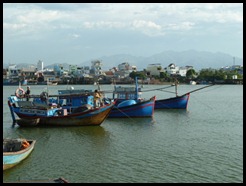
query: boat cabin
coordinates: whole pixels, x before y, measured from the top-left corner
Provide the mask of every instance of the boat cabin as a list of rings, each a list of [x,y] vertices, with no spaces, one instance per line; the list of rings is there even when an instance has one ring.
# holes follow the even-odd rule
[[[115,86],[115,88],[113,92],[113,99],[122,100],[140,100],[141,98],[141,93],[142,95],[141,88],[129,87],[127,87]]]
[[[85,90],[83,89],[79,90],[75,90],[71,89],[73,90],[58,90],[59,98],[59,103],[62,107],[67,106],[77,107],[88,104],[89,105],[94,106],[94,99],[92,90]]]

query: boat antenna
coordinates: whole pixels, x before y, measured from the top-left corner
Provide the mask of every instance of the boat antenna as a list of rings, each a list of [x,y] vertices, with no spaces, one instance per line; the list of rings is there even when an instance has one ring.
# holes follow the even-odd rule
[[[47,94],[49,95],[48,91],[49,93],[48,85],[49,87],[49,78],[47,78]]]
[[[100,92],[100,85],[98,80],[97,83],[98,89]]]
[[[175,80],[175,90],[176,98],[178,96],[177,89],[178,81],[176,77]]]
[[[68,78],[67,80],[67,91],[68,89],[68,85],[70,80]]]
[[[136,75],[135,80],[135,90],[136,96],[135,94],[137,100],[138,98],[138,79]]]

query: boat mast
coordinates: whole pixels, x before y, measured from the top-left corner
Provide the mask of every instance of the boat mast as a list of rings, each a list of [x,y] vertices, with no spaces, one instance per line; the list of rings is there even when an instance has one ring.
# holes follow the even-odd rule
[[[178,95],[177,90],[177,86],[178,82],[176,78],[175,79],[175,93],[177,98]]]
[[[137,101],[139,97],[138,96],[138,84],[137,75],[135,78],[135,94]]]
[[[49,78],[47,78],[47,93],[49,97],[49,92],[48,94],[49,91],[49,87],[48,89],[49,83]]]

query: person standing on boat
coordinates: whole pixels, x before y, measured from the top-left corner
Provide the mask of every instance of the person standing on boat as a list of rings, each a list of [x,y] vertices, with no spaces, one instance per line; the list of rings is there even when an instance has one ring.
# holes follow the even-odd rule
[[[100,102],[100,94],[97,89],[94,91],[94,108],[96,108],[97,107],[99,102]]]
[[[99,91],[99,96],[100,96],[99,100],[100,106],[104,106],[103,99],[104,96],[103,93]]]
[[[29,101],[30,95],[30,88],[31,87],[27,86],[27,90],[25,94],[26,100],[27,101]]]

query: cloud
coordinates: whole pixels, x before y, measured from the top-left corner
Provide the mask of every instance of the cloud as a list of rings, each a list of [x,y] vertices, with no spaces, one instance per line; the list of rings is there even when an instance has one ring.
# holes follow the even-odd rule
[[[80,35],[78,34],[71,34],[71,37],[74,39],[76,39],[80,37]]]
[[[64,52],[69,48],[76,48],[80,50],[86,46],[90,46],[92,50],[86,48],[85,56],[89,55],[96,56],[101,54],[106,55],[113,54],[117,51],[128,53],[138,53],[138,55],[146,55],[152,51],[161,51],[164,49],[170,49],[171,44],[176,50],[178,46],[181,49],[189,47],[186,41],[180,45],[177,41],[182,40],[189,41],[194,40],[199,43],[193,47],[199,48],[198,44],[203,45],[202,41],[211,41],[210,45],[220,44],[218,51],[223,50],[224,46],[240,46],[232,49],[233,51],[242,53],[243,33],[243,3],[3,3],[3,39],[4,51],[10,51],[16,47],[23,47],[24,42],[33,51],[33,45],[37,43],[38,50],[37,54],[40,55],[41,46],[51,46],[53,47],[43,49],[45,55],[53,49],[60,53],[62,47],[65,47]],[[108,46],[102,50],[104,45]],[[11,59],[13,55],[9,54]],[[81,55],[81,51],[77,54]]]
[[[145,34],[149,36],[155,36],[164,35],[164,32],[162,32],[162,27],[159,25],[151,21],[139,20],[134,20],[130,26],[131,26],[130,28],[134,30],[136,30]]]
[[[33,3],[27,4],[23,3],[19,4],[14,4],[4,3],[3,19],[4,25],[4,29],[14,29],[18,32],[20,27],[22,29],[22,33],[24,33],[23,28],[28,32],[39,32],[50,31],[56,29],[105,29],[119,29],[132,30],[151,36],[157,35],[159,36],[167,34],[166,30],[180,30],[187,31],[192,29],[196,25],[200,25],[204,22],[217,23],[243,23],[242,3],[182,3],[143,3],[139,4],[129,3],[88,3],[75,3],[70,4],[62,3],[55,4],[51,3]]]
[[[177,30],[181,31],[188,30],[192,29],[195,24],[195,23],[190,22],[186,21],[188,22],[183,22],[179,24],[170,24],[166,25],[165,29],[166,28],[168,30]]]
[[[88,29],[107,29],[116,28],[116,29],[125,27],[125,23],[117,22],[109,21],[105,21],[91,22],[87,22],[87,21],[83,23],[83,26]]]
[[[20,23],[22,24],[18,24],[14,23],[15,24],[7,23],[3,23],[3,28],[5,29],[14,30],[18,30],[26,27],[27,25],[28,24]]]

